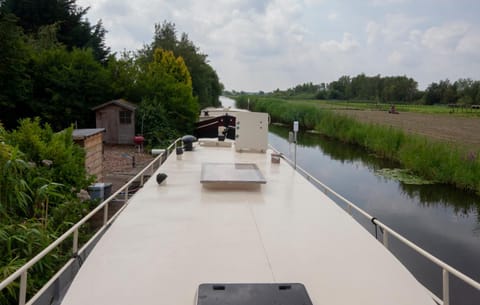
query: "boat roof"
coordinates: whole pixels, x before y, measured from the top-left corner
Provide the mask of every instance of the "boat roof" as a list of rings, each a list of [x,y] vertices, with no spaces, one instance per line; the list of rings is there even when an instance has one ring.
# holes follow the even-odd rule
[[[244,109],[229,107],[222,107],[218,108],[212,107],[206,107],[208,108],[203,108],[200,113],[204,113],[205,111],[210,112],[248,112],[248,110]]]
[[[61,304],[194,304],[198,287],[203,283],[304,283],[313,304],[435,304],[425,289],[399,261],[350,216],[282,159],[279,164],[271,162],[271,149],[265,153],[237,152],[234,145],[217,145],[203,140],[194,146],[194,150],[184,152],[179,161],[173,153],[155,174],[166,173],[168,178],[160,185],[152,178],[130,200],[129,204],[100,240],[80,269]],[[216,188],[201,184],[203,164],[255,164],[266,183],[244,188],[236,188],[232,185]]]

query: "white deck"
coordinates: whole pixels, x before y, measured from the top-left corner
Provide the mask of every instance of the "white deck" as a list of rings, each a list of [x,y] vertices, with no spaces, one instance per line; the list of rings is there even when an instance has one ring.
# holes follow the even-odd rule
[[[234,148],[197,146],[193,152],[185,152],[180,162],[173,154],[158,171],[168,174],[166,184],[159,186],[153,178],[132,198],[130,203],[100,241],[83,265],[64,299],[63,304],[166,304],[170,305],[194,304],[198,285],[202,283],[249,283],[298,282],[304,284],[314,304],[367,304],[372,305],[379,304],[435,304],[424,289],[397,259],[346,213],[297,173],[282,160],[280,164],[270,163],[270,153],[235,153]],[[258,188],[244,190],[212,189],[203,187],[200,181],[202,162],[249,162],[257,164],[267,183]]]

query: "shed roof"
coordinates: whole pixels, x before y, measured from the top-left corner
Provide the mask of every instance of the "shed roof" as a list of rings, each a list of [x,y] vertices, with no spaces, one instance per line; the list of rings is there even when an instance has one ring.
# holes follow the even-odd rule
[[[116,99],[118,100],[113,100],[99,105],[92,108],[93,111],[103,108],[112,104],[114,104],[126,109],[133,111],[138,107],[134,104],[127,101],[123,99]]]
[[[93,129],[74,129],[72,133],[72,136],[74,140],[82,140],[88,137],[95,135],[99,133],[105,132],[105,128],[95,128]]]

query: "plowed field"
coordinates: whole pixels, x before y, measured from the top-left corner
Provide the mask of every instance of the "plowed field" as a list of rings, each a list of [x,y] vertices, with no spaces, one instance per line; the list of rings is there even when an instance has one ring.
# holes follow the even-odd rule
[[[480,150],[480,118],[474,118],[443,114],[429,114],[409,112],[404,112],[397,114],[389,114],[388,112],[367,110],[336,110],[337,113],[349,115],[362,122],[379,124],[401,129],[407,132],[426,136],[433,139],[457,144],[470,149]]]

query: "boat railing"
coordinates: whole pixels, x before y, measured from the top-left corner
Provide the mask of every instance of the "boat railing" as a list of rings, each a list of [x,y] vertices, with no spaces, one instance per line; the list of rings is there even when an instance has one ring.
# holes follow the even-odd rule
[[[468,276],[431,254],[392,229],[382,222],[354,204],[317,179],[302,168],[296,164],[296,170],[312,183],[318,186],[327,196],[332,195],[337,198],[345,204],[348,213],[353,217],[353,212],[356,211],[361,215],[370,220],[372,224],[379,227],[383,232],[382,244],[389,250],[389,241],[391,236],[395,238],[442,269],[442,298],[440,298],[429,289],[425,287],[435,302],[441,305],[450,305],[450,295],[449,274],[453,275],[472,287],[480,291],[480,283]],[[270,148],[280,154],[283,159],[293,167],[294,167],[294,162],[286,157],[285,155],[280,153],[270,146]]]
[[[140,187],[144,185],[146,175],[153,176],[154,172],[157,170],[181,142],[181,138],[179,138],[153,160],[143,169],[118,190],[100,204],[94,209],[47,247],[0,283],[0,292],[20,277],[20,282],[18,300],[18,304],[22,305],[26,304],[28,271],[32,267],[69,237],[73,235],[72,252],[72,258],[28,301],[28,304],[32,304],[47,288],[51,284],[58,278],[59,278],[65,267],[75,261],[79,255],[85,251],[91,243],[98,239],[125,208],[127,206],[129,198],[129,191],[133,184],[139,183]],[[103,224],[95,234],[79,249],[79,229],[88,221],[103,208]],[[123,206],[110,217],[108,216],[109,205],[113,200],[118,200],[119,195],[124,202]]]

